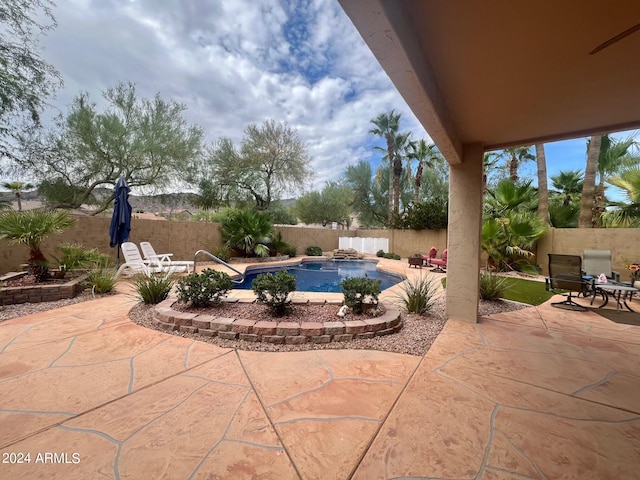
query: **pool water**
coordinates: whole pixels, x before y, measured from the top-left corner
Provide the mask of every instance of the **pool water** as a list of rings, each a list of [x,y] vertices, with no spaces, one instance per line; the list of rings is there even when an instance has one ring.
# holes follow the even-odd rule
[[[272,273],[283,269],[295,275],[297,279],[296,291],[317,292],[334,292],[341,293],[340,281],[350,277],[366,277],[381,280],[381,291],[386,289],[404,280],[400,276],[380,271],[376,269],[377,262],[362,260],[326,260],[322,261],[306,261],[298,265],[275,267],[251,267],[246,270],[244,281],[233,286],[237,289],[252,289],[252,280],[262,273]]]

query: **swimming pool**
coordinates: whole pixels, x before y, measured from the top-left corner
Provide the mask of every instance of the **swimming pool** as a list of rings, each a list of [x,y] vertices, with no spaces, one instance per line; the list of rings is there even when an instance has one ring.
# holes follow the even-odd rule
[[[342,292],[339,282],[349,277],[365,277],[381,280],[381,291],[386,289],[404,280],[401,276],[376,270],[377,261],[363,260],[326,260],[314,261],[304,261],[297,265],[286,265],[278,267],[251,267],[247,269],[243,282],[235,285],[235,289],[251,289],[252,280],[262,273],[272,273],[281,270],[285,270],[297,277],[296,290],[310,292]]]

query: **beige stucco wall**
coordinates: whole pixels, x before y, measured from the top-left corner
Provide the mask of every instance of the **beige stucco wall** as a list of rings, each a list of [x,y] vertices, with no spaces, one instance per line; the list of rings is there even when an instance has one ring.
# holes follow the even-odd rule
[[[557,229],[553,228],[538,242],[537,253],[537,262],[542,268],[544,274],[548,274],[548,253],[578,255],[582,256],[584,249],[610,250],[612,254],[613,271],[621,272],[621,280],[629,280],[629,275],[625,268],[626,262],[640,262],[640,229]]]

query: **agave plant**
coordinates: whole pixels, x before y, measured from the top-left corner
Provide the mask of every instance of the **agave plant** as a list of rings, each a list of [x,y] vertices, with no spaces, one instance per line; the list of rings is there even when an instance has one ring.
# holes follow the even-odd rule
[[[273,231],[273,226],[267,213],[249,210],[233,212],[223,223],[221,228],[222,238],[228,248],[238,250],[243,252],[245,256],[254,256],[265,257],[269,255],[270,250],[268,245]]]
[[[5,238],[13,243],[22,244],[29,248],[29,257],[28,261],[31,271],[39,281],[44,281],[48,276],[48,263],[40,247],[43,241],[52,234],[58,234],[69,228],[74,224],[75,220],[62,211],[52,211],[41,209],[34,209],[21,212],[12,210],[0,212],[0,238]]]

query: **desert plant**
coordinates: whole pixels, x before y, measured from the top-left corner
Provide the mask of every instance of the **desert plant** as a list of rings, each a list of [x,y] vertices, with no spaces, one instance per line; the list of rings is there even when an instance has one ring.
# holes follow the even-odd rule
[[[271,255],[278,255],[278,253],[285,254],[291,247],[289,243],[284,240],[280,231],[276,231],[271,237],[270,246],[269,244],[270,250]]]
[[[283,269],[275,273],[266,273],[258,275],[252,282],[252,288],[257,296],[257,302],[267,304],[272,315],[277,316],[282,316],[286,314],[290,305],[289,294],[296,290],[296,277]]]
[[[384,250],[381,249],[376,252],[376,256],[381,258],[384,257],[385,253]]]
[[[480,298],[484,300],[495,300],[503,297],[505,292],[510,287],[510,283],[506,277],[503,277],[490,272],[481,272],[479,286]]]
[[[177,282],[178,300],[182,303],[189,303],[193,307],[203,307],[220,301],[223,296],[226,296],[233,286],[233,283],[229,275],[223,272],[219,272],[209,268],[204,270],[199,274],[193,273],[181,278]]]
[[[91,288],[93,293],[103,294],[108,293],[113,291],[117,282],[116,270],[107,266],[99,266],[88,273],[87,283]]]
[[[402,292],[398,294],[397,303],[407,310],[408,313],[414,313],[422,315],[431,309],[436,299],[436,295],[438,290],[437,281],[432,277],[421,275],[419,277],[405,280],[401,285]]]
[[[216,247],[212,249],[211,254],[212,254],[221,260],[227,262],[229,261],[231,257],[231,253],[227,247],[225,246],[219,246],[221,247]]]
[[[54,257],[58,263],[60,269],[63,274],[73,269],[86,268],[98,262],[102,255],[95,249],[88,249],[83,245],[75,243],[65,243],[58,246],[56,249],[62,253],[61,258]]]
[[[169,274],[162,276],[157,276],[137,275],[134,278],[134,287],[141,301],[146,304],[157,304],[164,300],[168,297],[169,293],[175,282],[174,278]]]
[[[23,244],[29,248],[29,257],[28,262],[31,273],[35,275],[38,281],[46,281],[49,277],[49,264],[40,248],[43,241],[52,234],[58,234],[71,227],[76,222],[64,212],[41,209],[34,209],[21,212],[11,210],[0,212],[0,238],[5,238],[14,243]]]
[[[295,257],[297,254],[297,250],[295,246],[289,245],[289,246],[283,253],[287,255],[291,258]]]
[[[350,277],[341,281],[340,285],[342,288],[344,296],[344,303],[353,310],[354,313],[362,313],[364,310],[364,304],[368,297],[372,305],[377,305],[378,301],[378,296],[381,291],[381,280],[371,279],[367,277]]]
[[[317,246],[311,246],[307,247],[305,252],[307,256],[322,256],[322,251],[321,247]]]
[[[265,257],[269,255],[270,250],[268,246],[273,229],[270,217],[266,213],[252,210],[239,210],[230,213],[224,221],[221,228],[222,238],[228,248],[238,250],[244,253],[245,256],[254,256]]]

